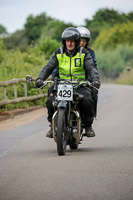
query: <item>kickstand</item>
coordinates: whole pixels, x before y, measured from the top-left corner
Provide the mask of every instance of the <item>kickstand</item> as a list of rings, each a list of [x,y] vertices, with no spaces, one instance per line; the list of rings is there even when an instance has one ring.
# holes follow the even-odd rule
[[[82,135],[81,133],[80,140],[81,141],[83,141],[83,137],[88,135],[85,134],[87,133],[83,133]]]

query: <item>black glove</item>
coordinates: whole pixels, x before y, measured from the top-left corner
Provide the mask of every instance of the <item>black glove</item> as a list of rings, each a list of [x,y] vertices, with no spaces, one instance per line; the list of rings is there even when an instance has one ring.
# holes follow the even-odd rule
[[[43,80],[38,78],[37,80],[36,78],[36,83],[35,81],[36,87],[40,88],[43,84]]]
[[[95,81],[91,84],[98,89],[100,88],[100,82],[96,81]]]

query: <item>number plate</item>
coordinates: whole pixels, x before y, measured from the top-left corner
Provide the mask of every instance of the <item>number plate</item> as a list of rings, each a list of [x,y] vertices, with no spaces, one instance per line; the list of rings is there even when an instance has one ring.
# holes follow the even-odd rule
[[[62,84],[64,85],[59,84],[58,87],[57,99],[60,100],[73,101],[73,86],[71,85],[66,85]]]

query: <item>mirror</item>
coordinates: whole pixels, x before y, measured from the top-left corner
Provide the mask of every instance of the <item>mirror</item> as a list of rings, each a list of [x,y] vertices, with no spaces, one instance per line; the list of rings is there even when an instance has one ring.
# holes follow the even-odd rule
[[[31,76],[32,75],[27,75],[26,78],[26,80],[31,81],[33,80]]]

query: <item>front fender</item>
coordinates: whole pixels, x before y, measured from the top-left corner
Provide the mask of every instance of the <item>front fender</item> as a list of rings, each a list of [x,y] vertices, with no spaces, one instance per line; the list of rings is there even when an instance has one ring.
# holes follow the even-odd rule
[[[67,102],[65,101],[60,101],[58,105],[58,108],[66,108],[67,104]]]

